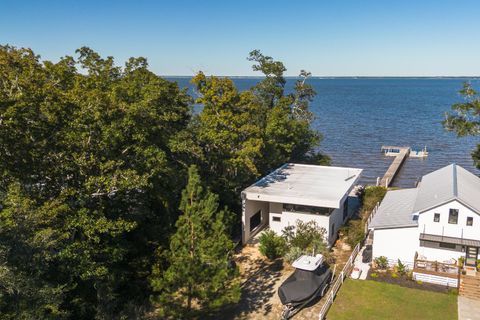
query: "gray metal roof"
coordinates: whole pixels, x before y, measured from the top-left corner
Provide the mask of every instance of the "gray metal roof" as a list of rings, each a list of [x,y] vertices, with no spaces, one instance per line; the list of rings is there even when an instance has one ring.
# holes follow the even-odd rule
[[[400,190],[388,191],[383,200],[376,213],[369,224],[369,228],[380,229],[386,228],[407,227],[413,227],[418,225],[418,221],[413,218],[413,208],[417,194],[418,188],[411,188]]]
[[[403,227],[417,226],[417,220],[413,219],[415,215],[456,199],[476,212],[480,214],[480,178],[461,167],[457,165],[453,164],[423,176],[418,188],[388,191],[386,195],[369,225],[369,228],[377,229]]]
[[[450,237],[438,235],[436,235],[421,233],[419,239],[421,240],[439,242],[455,244],[462,245],[480,247],[480,242],[479,240],[469,239]]]
[[[418,194],[413,208],[413,212],[422,212],[453,200],[457,200],[479,213],[480,211],[480,178],[456,164],[452,164],[424,176],[423,177],[418,187]]]

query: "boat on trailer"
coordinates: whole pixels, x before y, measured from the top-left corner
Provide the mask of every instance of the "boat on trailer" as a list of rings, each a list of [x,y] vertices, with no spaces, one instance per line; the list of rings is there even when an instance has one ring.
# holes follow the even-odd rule
[[[305,306],[316,298],[324,296],[326,294],[334,276],[334,272],[331,271],[327,263],[325,263],[323,255],[318,254],[315,256],[302,255],[291,265],[296,269],[281,285],[278,290],[278,294],[281,301],[284,306],[281,318],[282,320],[290,318],[299,312]]]

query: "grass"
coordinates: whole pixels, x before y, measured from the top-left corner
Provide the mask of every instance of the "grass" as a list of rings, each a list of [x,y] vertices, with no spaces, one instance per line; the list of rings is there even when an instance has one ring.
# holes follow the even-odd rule
[[[457,310],[457,296],[453,295],[408,288],[390,284],[366,280],[354,280],[348,279],[341,288],[327,316],[331,320],[354,319],[358,320],[369,319],[440,319],[445,320],[452,319],[458,319]]]

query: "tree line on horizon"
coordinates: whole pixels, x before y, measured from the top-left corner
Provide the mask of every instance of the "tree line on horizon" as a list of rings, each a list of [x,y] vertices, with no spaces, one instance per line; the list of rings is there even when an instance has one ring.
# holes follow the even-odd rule
[[[150,71],[146,58],[131,58],[121,67],[116,65],[113,57],[103,57],[88,47],[78,49],[75,56],[65,56],[55,63],[43,60],[30,49],[0,46],[0,295],[0,311],[2,319],[120,319],[156,317],[190,318],[214,312],[224,305],[238,301],[240,293],[235,268],[229,263],[240,225],[241,206],[239,193],[242,189],[285,162],[328,164],[329,158],[317,151],[322,136],[310,126],[313,116],[308,108],[316,92],[306,81],[309,73],[302,71],[292,93],[285,93],[284,65],[255,49],[247,58],[264,78],[248,90],[239,91],[229,77],[206,76],[201,71],[191,79],[198,95],[191,96],[174,82],[166,80]],[[201,112],[193,112],[194,103],[203,105]]]

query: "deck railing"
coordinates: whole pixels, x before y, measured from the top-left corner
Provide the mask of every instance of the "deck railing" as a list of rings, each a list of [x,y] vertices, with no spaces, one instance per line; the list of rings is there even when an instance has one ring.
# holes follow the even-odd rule
[[[414,267],[413,271],[419,273],[423,273],[441,276],[444,276],[452,278],[458,277],[461,270],[460,269],[457,263],[447,263],[443,262],[433,261],[422,259],[418,259],[418,253],[415,253]]]
[[[338,291],[342,285],[345,279],[350,273],[353,267],[355,259],[361,247],[362,243],[358,243],[353,250],[353,251],[344,267],[335,280],[329,291],[326,296],[326,300],[321,309],[319,315],[319,320],[323,320],[325,317],[330,307],[331,306]]]

